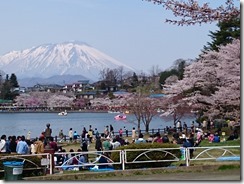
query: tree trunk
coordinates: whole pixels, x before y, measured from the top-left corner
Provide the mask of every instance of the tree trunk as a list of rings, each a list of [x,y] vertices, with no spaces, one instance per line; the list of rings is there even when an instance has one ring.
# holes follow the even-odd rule
[[[146,133],[150,132],[149,131],[149,123],[146,123],[145,128]]]
[[[140,124],[141,124],[140,120],[138,120],[138,132],[140,129]]]

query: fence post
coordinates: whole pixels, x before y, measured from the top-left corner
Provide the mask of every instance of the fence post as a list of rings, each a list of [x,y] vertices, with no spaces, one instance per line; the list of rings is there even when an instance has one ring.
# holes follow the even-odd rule
[[[125,170],[125,155],[124,150],[121,150],[121,154],[122,162],[122,170]]]
[[[55,153],[54,149],[50,148],[44,148],[44,153],[48,153],[50,162],[49,174],[53,174],[55,164],[54,163],[54,151]]]
[[[152,134],[154,134],[154,129],[152,129]]]
[[[158,128],[158,132],[160,133],[160,128]]]
[[[185,148],[186,156],[186,166],[189,166],[190,165],[189,158],[190,160],[190,156],[189,152],[190,152],[189,148]]]

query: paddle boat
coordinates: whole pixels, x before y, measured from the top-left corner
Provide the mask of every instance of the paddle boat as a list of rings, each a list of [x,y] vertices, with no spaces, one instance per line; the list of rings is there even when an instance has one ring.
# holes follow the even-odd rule
[[[66,110],[59,113],[58,114],[58,115],[63,116],[67,116],[67,111]]]
[[[120,114],[118,115],[117,115],[113,118],[116,120],[125,120],[126,119],[126,115],[122,114],[124,115]]]

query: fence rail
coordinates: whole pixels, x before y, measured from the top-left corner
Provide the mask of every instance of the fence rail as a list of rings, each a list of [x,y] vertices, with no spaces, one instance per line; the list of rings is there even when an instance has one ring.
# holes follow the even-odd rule
[[[240,161],[240,146],[216,146],[214,147],[191,147],[185,148],[181,147],[177,148],[166,148],[144,149],[136,149],[114,150],[105,151],[71,152],[60,152],[40,154],[22,155],[17,155],[1,156],[0,161],[3,161],[8,158],[17,158],[22,159],[27,162],[29,160],[25,157],[36,156],[46,156],[41,161],[43,166],[47,168],[50,171],[49,174],[54,174],[54,169],[67,169],[78,170],[79,167],[85,168],[86,167],[92,167],[98,169],[99,166],[110,166],[112,169],[114,165],[120,165],[123,171],[126,169],[126,164],[150,163],[167,162],[183,162],[186,166],[190,166],[190,162],[197,162],[210,160],[215,161]],[[167,159],[154,160],[156,159],[150,157],[148,154],[153,152],[159,154],[160,154]],[[88,162],[82,162],[78,160],[78,164],[71,164],[70,161],[74,159],[77,159],[82,156],[86,156]],[[114,152],[119,154],[119,161],[112,160],[109,155]],[[128,159],[131,152],[141,152],[132,160]],[[62,156],[60,155],[64,155],[68,158],[61,163],[58,163],[58,156]],[[99,162],[99,158],[107,161],[105,162]],[[193,149],[194,151],[194,156],[189,152]],[[181,154],[179,158],[179,154],[176,154],[180,150]]]
[[[168,131],[167,132],[165,128],[159,128],[155,129],[149,129],[149,130],[147,133],[146,130],[141,130],[139,131],[143,134],[148,133],[152,135],[157,133],[158,131],[160,134],[167,133],[171,133],[175,130],[172,129]],[[55,141],[58,142],[65,141],[63,142],[69,141],[69,137],[68,135],[64,135],[62,141],[59,136],[55,135],[54,138]],[[125,137],[131,136],[132,135],[132,131],[130,130],[127,131],[129,132],[123,131],[123,132],[122,136]],[[119,132],[115,131],[114,133],[115,135],[119,135]],[[99,135],[101,135],[104,133],[99,132]],[[188,130],[190,131],[190,127]],[[138,135],[138,131],[136,131],[137,133]]]

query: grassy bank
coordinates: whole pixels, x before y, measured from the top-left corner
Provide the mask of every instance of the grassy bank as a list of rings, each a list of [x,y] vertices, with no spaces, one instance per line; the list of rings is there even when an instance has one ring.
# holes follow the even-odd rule
[[[83,181],[106,180],[116,180],[120,181],[127,180],[142,180],[140,181],[149,180],[169,180],[173,181],[182,180],[184,175],[185,179],[183,180],[191,180],[192,177],[195,181],[194,176],[202,175],[205,180],[211,179],[209,175],[214,174],[212,180],[222,180],[219,178],[225,178],[232,175],[234,172],[238,181],[238,175],[240,180],[241,171],[240,170],[240,163],[220,163],[217,165],[208,165],[194,166],[184,167],[186,166],[171,168],[161,168],[141,169],[137,169],[121,171],[114,171],[94,172],[88,171],[82,172],[76,171],[78,172],[72,172],[60,174],[51,175],[36,177],[32,177],[24,178],[24,180],[35,181],[33,180],[40,181],[44,180],[63,181]],[[172,176],[173,173],[173,178]]]

